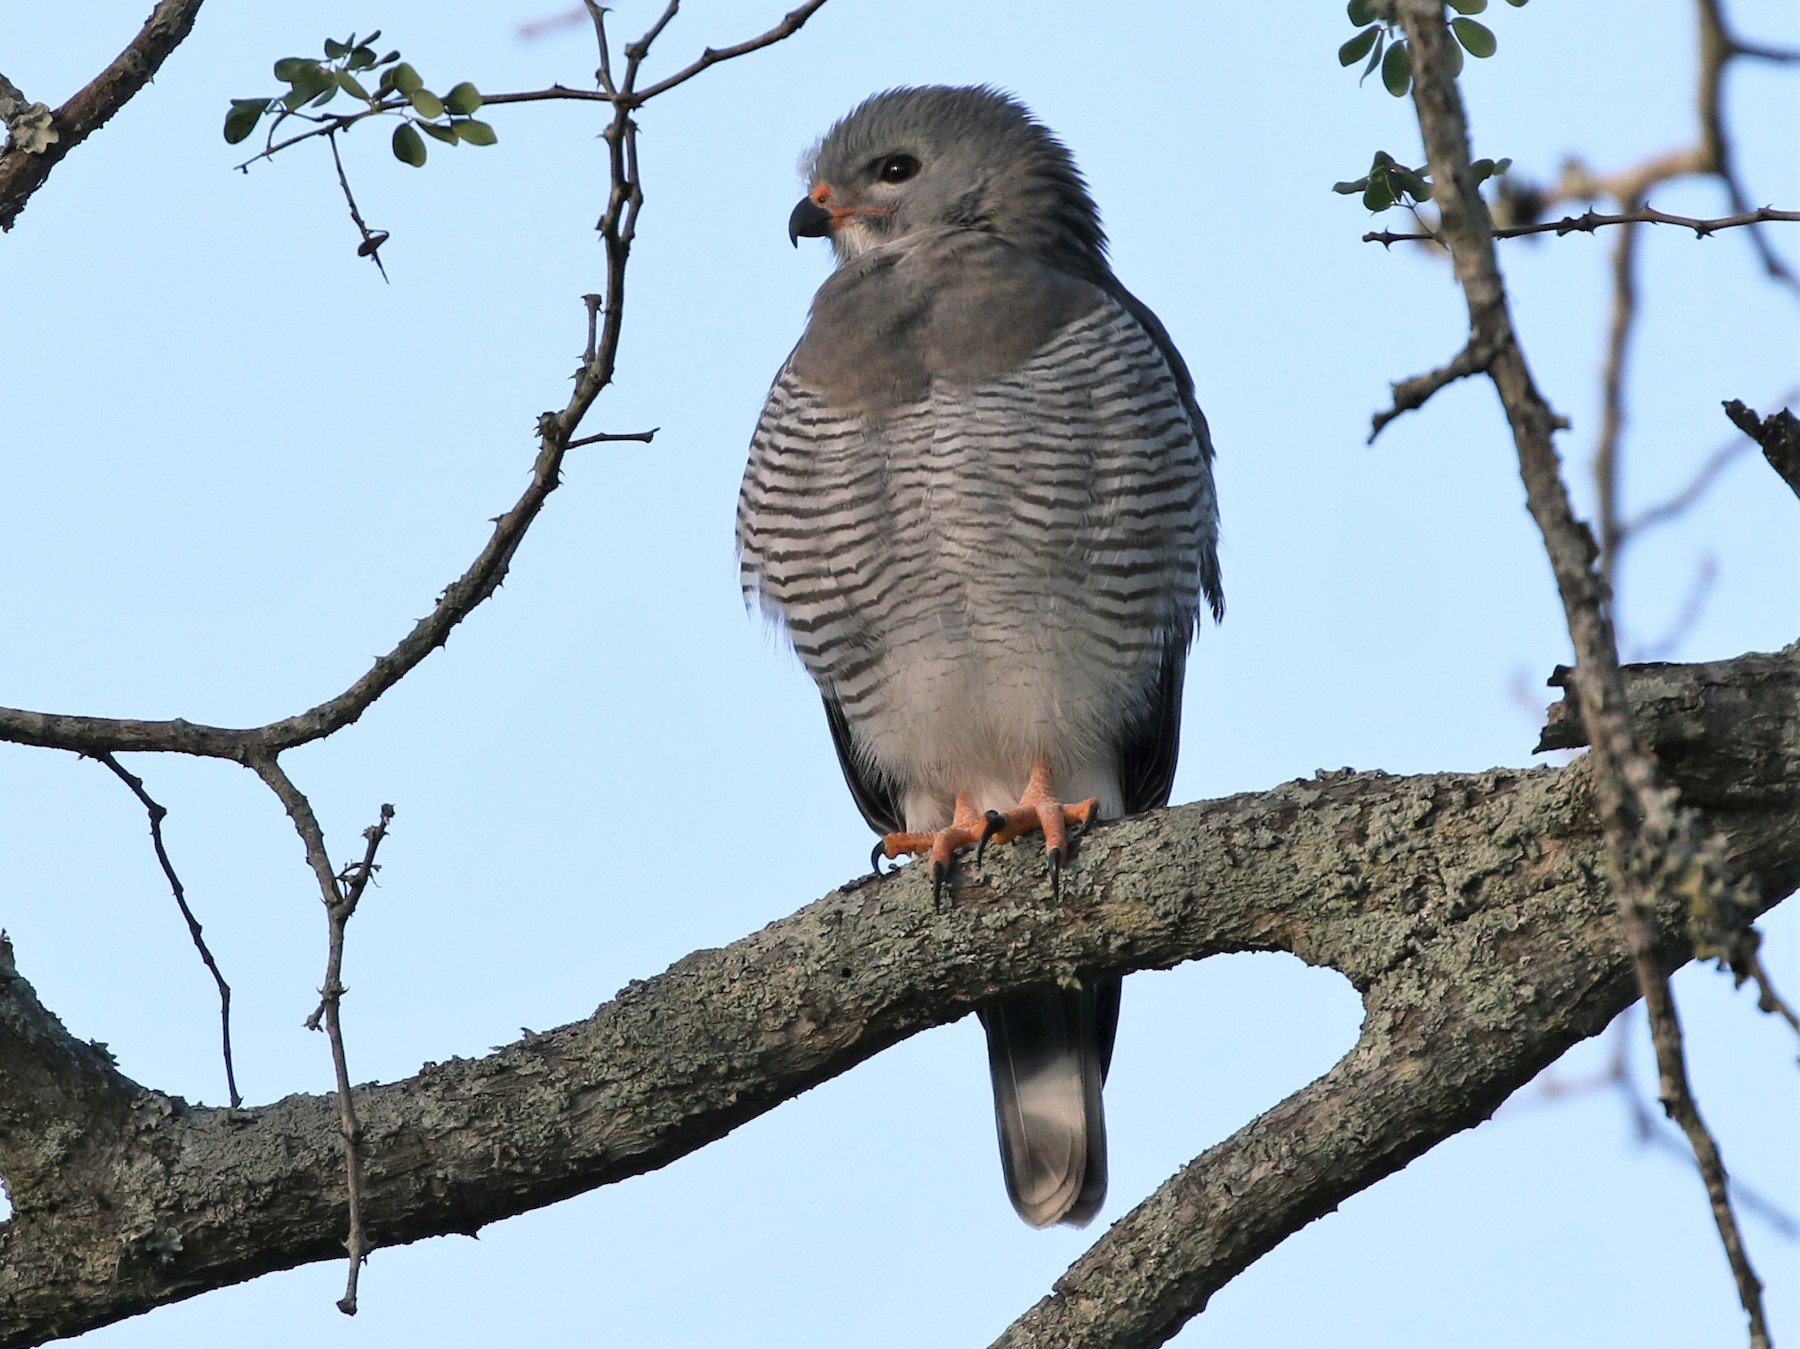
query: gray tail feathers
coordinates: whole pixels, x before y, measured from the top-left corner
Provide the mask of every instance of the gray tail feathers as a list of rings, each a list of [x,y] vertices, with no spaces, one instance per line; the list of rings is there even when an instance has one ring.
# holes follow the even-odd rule
[[[1029,1224],[1038,1228],[1058,1222],[1084,1227],[1096,1214],[1104,1201],[1107,1183],[1106,1144],[1101,1089],[1109,1065],[1118,1016],[1121,980],[1113,978],[1023,995],[981,1011],[987,1033],[997,1128],[1006,1187],[1016,1211]]]

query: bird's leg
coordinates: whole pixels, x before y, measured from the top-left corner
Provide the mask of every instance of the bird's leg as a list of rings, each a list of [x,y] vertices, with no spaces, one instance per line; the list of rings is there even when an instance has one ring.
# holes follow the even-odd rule
[[[1061,803],[1052,791],[1048,764],[1040,760],[1034,766],[1018,805],[1009,812],[988,811],[978,843],[977,860],[988,842],[1010,842],[1031,831],[1042,831],[1054,889],[1060,890],[1060,871],[1068,856],[1069,826],[1085,827],[1094,818],[1098,804],[1097,797],[1075,804]]]
[[[955,800],[952,822],[947,828],[930,832],[896,832],[883,837],[877,850],[891,860],[903,853],[929,853],[932,871],[934,904],[940,900],[943,887],[949,875],[954,855],[960,849],[981,839],[984,820],[976,813],[967,793],[958,793]]]

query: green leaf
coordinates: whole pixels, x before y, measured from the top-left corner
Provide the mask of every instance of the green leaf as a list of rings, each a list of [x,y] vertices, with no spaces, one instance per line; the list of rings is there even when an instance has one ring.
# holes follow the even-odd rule
[[[392,145],[394,156],[402,162],[414,167],[421,167],[426,163],[427,151],[423,141],[410,123],[403,121],[393,132]]]
[[[1477,185],[1487,179],[1505,173],[1512,163],[1511,158],[1504,158],[1497,161],[1489,158],[1483,158],[1472,162],[1471,167]]]
[[[236,144],[248,138],[268,108],[269,99],[233,99],[224,123],[224,137],[228,144]]]
[[[1523,7],[1529,0],[1507,0],[1507,3],[1513,7]]]
[[[1368,186],[1363,195],[1363,205],[1372,212],[1380,212],[1388,209],[1395,203],[1395,198],[1384,174],[1371,176]]]
[[[334,83],[329,83],[312,101],[310,106],[321,107],[330,102],[336,95],[339,87]]]
[[[1338,51],[1338,57],[1341,66],[1347,67],[1363,59],[1373,47],[1382,30],[1377,26],[1371,26],[1343,44]]]
[[[444,106],[441,100],[432,92],[422,87],[409,93],[408,98],[415,111],[425,118],[434,119],[444,115]]]
[[[292,112],[305,104],[314,95],[309,91],[296,88],[281,97],[280,102],[287,111]]]
[[[324,52],[327,58],[331,60],[340,59],[349,54],[351,48],[343,43],[327,38],[324,43]]]
[[[359,46],[352,51],[348,65],[348,70],[362,70],[370,68],[376,64],[376,56],[373,48],[366,46]]]
[[[365,88],[346,70],[341,70],[333,73],[336,86],[351,95],[367,102],[374,102]]]
[[[1359,77],[1359,88],[1382,60],[1387,40],[1385,30],[1380,33],[1362,73]]]
[[[1451,7],[1461,14],[1468,15],[1482,13],[1487,7],[1487,0],[1447,0]]]
[[[1463,48],[1454,41],[1449,49],[1451,65],[1451,71],[1453,78],[1459,78],[1464,68]]]
[[[1350,0],[1346,10],[1350,21],[1355,26],[1360,27],[1373,23],[1377,17],[1377,0]]]
[[[363,38],[360,45],[363,45],[372,47],[378,40],[381,35],[381,30],[377,29],[372,31]]]
[[[297,83],[306,73],[318,71],[318,62],[305,58],[290,57],[276,61],[273,68],[276,78],[290,84]]]
[[[309,99],[328,89],[335,89],[334,73],[316,63],[305,63],[304,68],[296,72],[290,81],[294,90]]]
[[[453,127],[429,122],[419,122],[418,126],[429,135],[441,142],[454,145],[458,142],[458,137]]]
[[[468,116],[475,112],[482,104],[483,100],[477,88],[470,82],[465,81],[459,83],[444,96],[443,102],[449,112],[458,116]]]
[[[1452,20],[1450,26],[1459,43],[1475,58],[1490,58],[1497,49],[1497,39],[1489,29],[1472,19],[1459,17]]]
[[[409,63],[402,62],[391,71],[394,87],[404,96],[409,98],[416,92],[423,88],[423,80]]]
[[[1433,194],[1433,186],[1416,171],[1397,166],[1390,171],[1388,176],[1397,197],[1403,193],[1418,202],[1429,200]]]
[[[1332,188],[1332,192],[1344,195],[1351,195],[1362,192],[1367,188],[1370,182],[1369,175],[1354,181],[1341,181],[1334,184]]]
[[[1402,97],[1407,93],[1411,83],[1410,56],[1406,42],[1396,41],[1389,49],[1383,61],[1381,73],[1384,86],[1390,94],[1396,97]]]
[[[497,133],[488,123],[474,119],[464,119],[452,123],[454,131],[459,139],[470,144],[480,146],[494,145],[497,141]]]
[[[399,59],[400,54],[396,49],[381,57],[376,64],[384,66],[394,62]]]

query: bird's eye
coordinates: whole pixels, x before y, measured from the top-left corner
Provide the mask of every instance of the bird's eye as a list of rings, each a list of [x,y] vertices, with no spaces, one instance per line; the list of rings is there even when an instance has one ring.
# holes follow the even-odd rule
[[[876,174],[879,181],[891,184],[903,183],[916,175],[921,166],[917,158],[904,154],[896,154],[884,158],[879,164]]]

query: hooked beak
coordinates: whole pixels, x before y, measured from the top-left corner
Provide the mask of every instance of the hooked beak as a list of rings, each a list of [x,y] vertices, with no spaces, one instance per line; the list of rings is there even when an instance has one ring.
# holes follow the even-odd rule
[[[790,241],[797,249],[798,237],[825,237],[834,218],[834,213],[809,196],[801,199],[790,215],[788,226]]]

